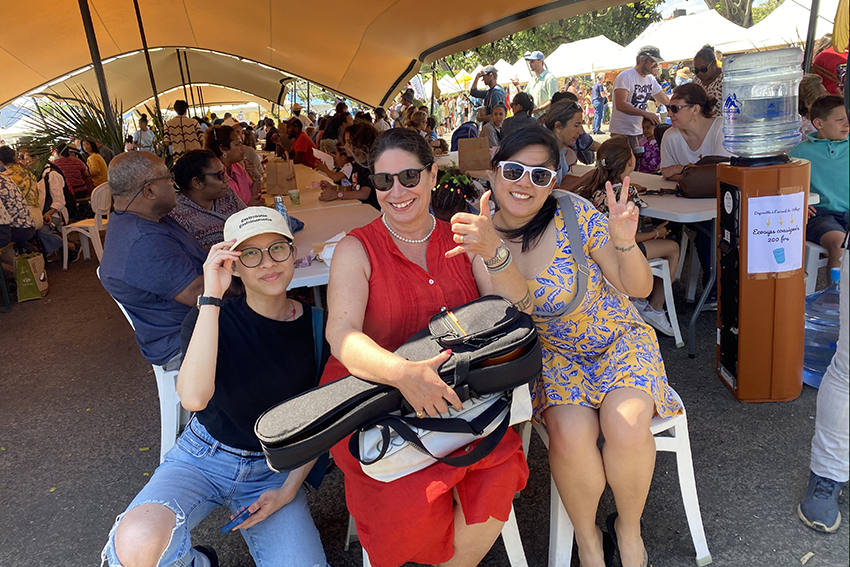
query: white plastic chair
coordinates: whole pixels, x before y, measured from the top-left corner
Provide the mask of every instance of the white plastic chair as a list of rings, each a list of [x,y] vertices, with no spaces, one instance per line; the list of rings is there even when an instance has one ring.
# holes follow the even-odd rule
[[[91,219],[86,219],[62,226],[61,231],[63,242],[63,269],[67,271],[68,257],[68,236],[73,232],[79,232],[85,260],[90,260],[89,241],[91,241],[99,262],[103,254],[103,246],[100,237],[100,232],[105,230],[112,205],[112,196],[108,183],[102,183],[92,192],[90,203],[95,216]]]
[[[696,565],[702,567],[711,563],[712,559],[707,546],[697,495],[687,424],[687,418],[681,398],[674,392],[676,398],[682,406],[684,413],[668,419],[654,417],[651,422],[650,429],[655,439],[657,451],[668,451],[676,454],[679,479],[684,507],[696,553]],[[574,533],[573,527],[552,477],[550,495],[550,524],[549,567],[557,567],[570,565]],[[549,438],[545,425],[535,423],[534,427],[548,450]],[[526,430],[522,436],[526,450],[531,430]],[[659,435],[667,431],[670,435]]]
[[[672,288],[672,280],[668,260],[661,258],[656,258],[648,261],[652,272],[654,276],[662,279],[666,305],[669,321],[673,330],[676,347],[680,348],[684,346],[684,343],[678,321],[674,300]]]
[[[160,404],[161,432],[160,464],[164,459],[165,454],[175,445],[177,438],[188,423],[191,416],[190,412],[183,408],[176,390],[176,383],[178,375],[178,370],[165,370],[162,366],[152,365],[156,379]],[[134,324],[124,306],[113,298],[133,329],[135,330]],[[99,266],[97,272],[99,278]]]
[[[828,251],[819,245],[812,242],[805,241],[805,271],[807,275],[806,282],[806,296],[813,294],[816,290],[819,269],[828,265]]]

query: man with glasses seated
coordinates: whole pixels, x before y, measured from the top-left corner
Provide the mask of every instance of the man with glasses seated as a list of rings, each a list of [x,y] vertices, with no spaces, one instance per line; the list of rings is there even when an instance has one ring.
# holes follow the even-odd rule
[[[177,204],[174,182],[164,162],[152,153],[141,151],[123,153],[113,159],[108,169],[108,177],[115,208],[108,225],[103,256],[100,266],[100,278],[105,289],[126,308],[135,328],[136,339],[143,355],[151,364],[164,366],[166,370],[178,369],[181,360],[179,335],[181,324],[203,290],[202,267],[207,253],[197,240],[168,215]]]
[[[180,191],[177,196],[177,205],[168,215],[176,221],[187,231],[206,249],[222,241],[224,224],[229,216],[247,207],[229,186],[229,179],[224,165],[210,150],[193,150],[184,154],[173,167],[175,181]]]
[[[220,526],[222,532],[237,531],[242,535],[256,564],[268,567],[327,565],[319,534],[310,515],[302,483],[313,466],[312,462],[287,473],[275,473],[266,464],[262,449],[254,433],[254,423],[266,409],[314,387],[331,352],[323,337],[321,312],[312,313],[310,307],[286,297],[286,290],[293,276],[295,251],[289,226],[281,215],[267,207],[249,207],[229,217],[224,228],[225,241],[214,245],[204,263],[202,283],[193,307],[182,325],[179,343],[185,356],[176,385],[183,407],[196,413],[151,478],[116,521],[101,556],[111,566],[140,565],[218,567],[218,559],[212,547],[191,545],[191,530],[216,509],[225,505],[232,514],[230,522]],[[224,294],[236,279],[244,286],[244,295],[223,300]]]

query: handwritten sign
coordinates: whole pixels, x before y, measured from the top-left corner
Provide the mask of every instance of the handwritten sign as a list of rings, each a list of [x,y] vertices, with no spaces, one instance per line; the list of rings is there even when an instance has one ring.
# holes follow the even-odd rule
[[[806,210],[804,199],[804,192],[783,195],[749,198],[748,203],[747,261],[749,274],[784,272],[801,269],[803,257],[803,228],[805,220]]]

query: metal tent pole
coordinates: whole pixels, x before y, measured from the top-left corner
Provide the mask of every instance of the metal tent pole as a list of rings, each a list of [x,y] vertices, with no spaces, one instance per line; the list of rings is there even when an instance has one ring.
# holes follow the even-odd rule
[[[185,75],[183,69],[182,61],[180,51],[176,50],[178,64],[181,80],[181,82],[184,94],[184,99],[188,102],[189,98],[186,86]]]
[[[811,8],[806,41],[805,46],[803,68],[805,73],[809,72],[812,63],[816,29],[820,0],[812,0]]]
[[[109,127],[112,132],[115,139],[121,141],[121,132],[116,130],[117,126],[117,121],[115,117],[108,90],[96,36],[91,17],[88,0],[78,0],[81,15],[92,61],[93,68],[95,73],[99,88],[104,111]],[[114,152],[119,148],[113,148]]]
[[[139,6],[138,0],[133,0],[141,41],[151,84],[158,121],[162,124],[162,117],[161,110],[158,98],[158,94],[151,62],[142,19]]]

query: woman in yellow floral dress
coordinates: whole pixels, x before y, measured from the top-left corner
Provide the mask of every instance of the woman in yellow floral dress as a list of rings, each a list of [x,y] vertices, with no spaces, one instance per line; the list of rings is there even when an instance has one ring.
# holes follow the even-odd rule
[[[634,243],[639,211],[628,199],[627,189],[617,201],[608,185],[609,215],[607,219],[588,203],[571,196],[583,253],[573,256],[565,212],[552,194],[559,160],[557,139],[544,128],[530,127],[508,136],[493,159],[493,186],[500,208],[493,219],[521,272],[527,277],[534,304],[534,316],[543,344],[543,372],[532,391],[536,419],[545,422],[550,436],[550,469],[574,527],[582,567],[603,567],[602,533],[595,523],[598,502],[607,482],[612,488],[618,512],[609,522],[615,533],[623,567],[647,566],[647,556],[640,532],[640,520],[653,474],[656,450],[649,426],[652,416],[670,417],[682,411],[667,381],[654,330],[641,319],[626,296],[644,297],[651,290],[653,278],[646,259]],[[585,257],[587,277],[581,278],[577,263]],[[596,445],[600,431],[606,440],[601,452]],[[586,287],[586,292],[574,302],[579,287]]]

